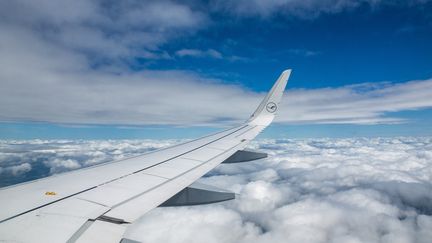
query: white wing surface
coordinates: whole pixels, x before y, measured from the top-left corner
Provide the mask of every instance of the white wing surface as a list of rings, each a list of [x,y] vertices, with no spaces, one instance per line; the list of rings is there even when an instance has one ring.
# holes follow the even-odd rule
[[[122,237],[126,227],[150,210],[162,204],[240,150],[244,149],[248,142],[257,136],[274,118],[291,70],[286,70],[281,75],[272,88],[248,121],[241,125],[224,131],[184,143],[138,156],[65,173],[0,189],[0,242],[114,242],[127,241]]]

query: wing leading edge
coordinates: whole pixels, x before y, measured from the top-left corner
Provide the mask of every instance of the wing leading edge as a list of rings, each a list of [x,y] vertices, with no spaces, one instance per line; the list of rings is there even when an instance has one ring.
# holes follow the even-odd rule
[[[280,76],[272,88],[249,119],[242,125],[188,142],[139,156],[74,171],[0,189],[0,241],[29,242],[118,242],[123,238],[126,228],[144,214],[154,208],[162,204],[237,152],[243,150],[250,140],[254,138],[267,126],[271,123],[277,112],[279,103],[292,70],[285,70]]]

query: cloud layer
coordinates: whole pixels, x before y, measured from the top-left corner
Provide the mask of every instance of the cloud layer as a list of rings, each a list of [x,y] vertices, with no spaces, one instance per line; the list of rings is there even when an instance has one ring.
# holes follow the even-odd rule
[[[18,69],[6,69],[0,75],[6,79],[0,92],[0,121],[35,121],[76,124],[175,125],[187,126],[202,125],[229,125],[245,121],[262,99],[264,94],[250,91],[238,85],[229,85],[220,80],[205,78],[190,72],[178,71],[144,71],[137,73],[128,73],[116,74],[110,73],[82,72],[75,74],[45,71],[36,68],[32,70],[41,74],[34,77],[22,73],[18,79],[13,73]],[[384,82],[372,84],[368,83],[352,86],[303,90],[297,89],[287,91],[281,106],[276,122],[283,123],[306,123],[355,124],[399,123],[407,121],[389,113],[408,110],[424,109],[432,107],[432,80],[420,80],[396,84]]]
[[[387,113],[408,110],[416,110],[432,107],[432,100],[428,97],[431,97],[432,80],[429,79],[396,84],[386,82],[376,83],[367,83],[337,88],[331,88],[311,90],[296,90],[286,93],[279,121],[289,123],[294,123],[298,122],[305,123],[327,123],[366,124],[389,123],[396,123],[405,122],[405,120],[397,117],[385,115]]]
[[[156,209],[144,217],[129,233],[132,238],[145,242],[320,242],[428,242],[432,236],[431,175],[432,147],[430,138],[378,138],[370,139],[361,138],[353,139],[261,140],[252,146],[271,154],[269,159],[241,165],[222,165],[205,177],[201,182],[229,189],[239,194],[238,198],[234,201],[217,205],[194,207]]]
[[[431,186],[432,138],[401,137],[397,138],[300,139],[270,139],[254,141],[249,147],[270,153],[268,159],[235,165],[221,165],[199,181],[239,193],[235,201],[203,206],[168,208],[159,208],[152,211],[131,227],[127,234],[129,238],[145,242],[320,242],[429,242],[432,235],[432,193]],[[33,174],[33,179],[46,175],[136,154],[173,144],[179,140],[133,140],[99,141],[31,140],[27,141],[2,141],[1,148],[0,170],[3,186],[8,179],[15,178],[15,183],[27,179]]]

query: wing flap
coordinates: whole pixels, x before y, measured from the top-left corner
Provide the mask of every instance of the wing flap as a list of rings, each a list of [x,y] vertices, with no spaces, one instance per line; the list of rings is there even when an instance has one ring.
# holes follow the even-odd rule
[[[79,235],[75,242],[78,243],[90,243],[88,242],[95,243],[117,243],[122,240],[122,236],[127,226],[120,224],[115,224],[103,221],[98,220],[90,223],[91,225]]]
[[[216,187],[195,182],[191,185],[185,188],[176,194],[160,205],[160,207],[186,206],[207,204],[225,201],[235,199],[235,193]]]

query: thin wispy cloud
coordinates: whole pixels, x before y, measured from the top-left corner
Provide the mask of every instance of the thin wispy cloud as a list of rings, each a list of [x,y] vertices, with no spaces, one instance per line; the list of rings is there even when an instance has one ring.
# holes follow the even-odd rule
[[[287,51],[290,54],[294,55],[298,55],[306,57],[311,57],[321,54],[319,51],[315,51],[303,49],[291,49]]]
[[[175,54],[180,57],[208,57],[217,59],[221,59],[222,58],[222,54],[219,52],[213,49],[209,49],[204,51],[203,50],[193,49],[183,49],[176,51],[176,53]]]

